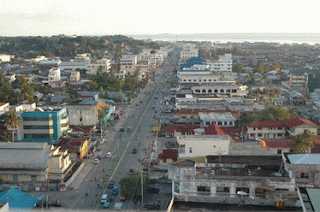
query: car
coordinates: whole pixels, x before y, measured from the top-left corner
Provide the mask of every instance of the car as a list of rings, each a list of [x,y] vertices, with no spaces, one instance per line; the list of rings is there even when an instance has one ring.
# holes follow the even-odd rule
[[[120,201],[125,201],[127,197],[126,195],[120,193],[119,198]]]
[[[112,157],[112,153],[110,152],[107,153],[107,158],[111,158]]]
[[[107,194],[103,194],[101,198],[101,202],[100,200],[101,204],[102,204],[106,203],[109,199],[109,195]]]
[[[103,208],[109,208],[110,204],[109,202],[105,202],[103,205]]]
[[[156,194],[160,192],[160,189],[158,188],[150,187],[144,190],[147,191],[145,192]]]
[[[118,195],[118,190],[119,190],[117,186],[114,186],[111,192],[111,195],[114,196]]]
[[[157,95],[155,98],[156,99],[158,99]]]
[[[120,132],[124,132],[126,130],[124,128],[120,128]]]
[[[94,159],[94,164],[97,164],[101,161],[97,158]]]
[[[127,132],[131,132],[133,130],[130,128],[131,127],[127,128]]]
[[[137,104],[135,104],[135,106],[140,106]]]
[[[133,173],[135,171],[132,169],[133,168],[129,169],[129,173]]]
[[[132,152],[134,154],[138,153],[137,152],[137,149],[135,147]]]
[[[144,208],[146,208],[150,210],[154,209],[158,209],[159,211],[160,207],[161,209],[160,204],[154,204],[156,203],[152,204],[146,204],[145,203]]]
[[[114,186],[115,182],[116,181],[112,180],[108,183],[107,187],[110,189],[112,189]]]

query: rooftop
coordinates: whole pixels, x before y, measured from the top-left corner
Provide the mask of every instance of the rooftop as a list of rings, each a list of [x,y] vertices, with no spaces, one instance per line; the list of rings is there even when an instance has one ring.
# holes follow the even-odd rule
[[[206,112],[208,113],[199,112],[199,116],[200,120],[204,120],[202,121],[209,120],[236,120],[232,115],[232,113],[230,112],[222,113]]]
[[[296,154],[286,153],[288,154],[285,154],[287,158],[289,163],[291,164],[295,164],[312,165],[320,165],[320,154],[314,153]]]

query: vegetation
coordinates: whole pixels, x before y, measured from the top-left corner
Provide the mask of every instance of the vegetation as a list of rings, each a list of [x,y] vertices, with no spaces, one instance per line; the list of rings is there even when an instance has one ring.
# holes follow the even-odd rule
[[[287,120],[291,118],[293,118],[297,116],[297,112],[296,109],[292,108],[288,110],[287,110],[282,106],[274,106],[269,108],[268,108],[258,113],[254,113],[248,114],[243,113],[239,118],[238,122],[238,126],[240,126],[248,122],[255,121],[282,121]]]
[[[132,196],[142,195],[141,194],[141,175],[138,171],[134,173],[120,179],[119,183],[121,187],[121,194]],[[149,177],[147,176],[143,176],[143,186],[144,188],[148,188],[149,186]]]
[[[306,131],[305,133],[297,135],[295,138],[294,142],[294,146],[290,149],[290,152],[299,153],[304,153],[309,152],[311,147],[316,143],[316,140],[314,140],[318,137],[309,131]]]
[[[19,125],[20,118],[16,116],[15,112],[14,110],[10,110],[10,111],[6,113],[5,118],[5,126],[9,127],[10,128],[18,128],[20,124]],[[12,130],[12,142],[14,142],[14,130]]]

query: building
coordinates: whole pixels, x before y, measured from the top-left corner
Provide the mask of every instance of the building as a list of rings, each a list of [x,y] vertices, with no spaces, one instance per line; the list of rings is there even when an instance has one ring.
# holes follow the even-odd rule
[[[13,74],[9,73],[5,75],[6,78],[9,82],[10,83],[14,82],[16,79],[16,74]]]
[[[80,72],[78,71],[72,71],[70,77],[70,83],[75,83],[79,81],[80,79]]]
[[[4,54],[0,54],[0,63],[9,62],[10,62],[11,58],[11,56],[9,55]]]
[[[62,151],[60,151],[60,147],[56,148],[53,146],[51,146],[50,159],[48,171],[48,179],[54,181],[58,181],[65,180],[65,179],[67,175],[71,170],[72,166],[71,168],[72,163],[70,159],[70,152],[69,154],[68,150]]]
[[[194,129],[195,135],[177,135],[177,141],[179,145],[179,158],[183,158],[202,157],[209,155],[215,154],[224,155],[229,154],[229,147],[231,139],[221,128],[214,124],[213,124],[203,129]]]
[[[69,119],[69,125],[73,125],[86,126],[96,125],[99,123],[98,116],[98,104],[75,104],[73,105],[67,105],[66,108]]]
[[[60,81],[61,79],[61,72],[59,68],[53,68],[49,70],[48,79],[49,82],[54,81]]]
[[[63,138],[59,140],[59,142],[54,144],[53,147],[54,150],[58,149],[60,152],[64,154],[65,151],[69,151],[67,152],[70,153],[70,159],[73,161],[77,161],[75,160],[81,159],[88,154],[90,147],[90,143],[91,139],[89,138],[81,137],[83,138]]]
[[[120,59],[120,70],[125,70],[126,72],[127,73],[132,74],[135,70],[136,72],[137,56],[133,55],[126,55],[124,56]]]
[[[49,163],[50,159],[50,146],[45,143],[8,143],[0,142],[0,175],[4,182],[18,185],[23,190],[28,190],[33,188],[37,186],[41,187],[43,186],[47,186],[48,172]]]
[[[287,128],[287,131],[290,137],[293,137],[297,135],[302,134],[307,130],[316,135],[317,135],[318,126],[309,120],[302,118],[294,118],[286,120],[284,122]]]
[[[4,114],[10,110],[10,103],[9,102],[7,103],[1,103],[0,101],[0,116]]]
[[[298,200],[298,196],[295,192],[295,181],[289,177],[288,173],[281,167],[283,161],[281,156],[236,156],[222,155],[218,156],[206,156],[206,163],[195,163],[192,159],[174,163],[169,168],[168,173],[168,177],[172,182],[172,193],[176,200],[186,202],[197,202],[225,204],[265,205],[275,205],[275,201],[281,196],[285,201],[285,206],[295,206]]]
[[[259,139],[285,138],[286,131],[286,127],[284,123],[280,121],[251,121],[253,122],[246,123],[247,133],[247,138],[250,139],[261,140]]]
[[[91,75],[96,75],[98,70],[101,69],[102,73],[109,73],[111,66],[111,61],[108,59],[103,58],[103,59],[98,60],[93,62],[88,63],[86,66],[86,74]]]
[[[285,164],[284,168],[288,172],[290,177],[295,180],[296,184],[296,188],[301,187],[307,187],[311,188],[320,187],[320,154],[316,153],[307,153],[303,154],[297,153],[284,153],[283,156],[283,160]]]
[[[219,57],[217,61],[209,62],[206,63],[209,65],[210,65],[210,70],[213,72],[223,73],[224,72],[232,72],[232,55],[231,53],[227,53],[223,55],[219,55]]]
[[[23,136],[22,141],[27,142],[38,142],[36,141],[45,142],[51,142],[59,139],[62,135],[67,133],[69,129],[69,119],[67,115],[67,111],[66,108],[56,107],[54,108],[50,107],[44,108],[37,108],[36,111],[23,112],[21,115],[22,121],[23,132]]]
[[[215,81],[217,82],[203,83],[196,85],[198,86],[193,86],[191,89],[194,95],[195,94],[199,94],[212,95],[214,94],[225,95],[242,96],[246,96],[248,93],[248,86],[244,85],[245,86],[239,85],[234,81]]]
[[[206,127],[212,124],[213,123],[221,127],[234,127],[236,119],[233,117],[232,113],[228,112],[230,113],[199,113],[199,118],[201,123],[201,127]]]

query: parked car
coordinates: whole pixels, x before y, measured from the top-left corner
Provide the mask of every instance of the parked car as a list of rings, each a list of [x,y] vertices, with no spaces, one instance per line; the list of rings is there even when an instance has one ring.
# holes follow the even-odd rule
[[[158,188],[150,187],[144,190],[147,191],[145,192],[156,194],[160,192],[160,189]]]
[[[102,204],[106,203],[109,199],[109,195],[107,194],[103,194],[101,198],[101,202],[100,200],[101,204]]]
[[[117,186],[114,186],[111,192],[111,195],[115,196],[118,195],[118,190],[119,190]]]
[[[107,153],[107,158],[111,158],[112,157],[112,153],[110,152]]]
[[[101,161],[97,158],[94,159],[94,164],[97,164]]]
[[[130,128],[131,127],[127,128],[127,132],[131,132],[133,130]]]
[[[126,195],[120,193],[119,198],[120,201],[125,201],[127,197]]]
[[[114,186],[115,182],[116,181],[112,180],[108,183],[107,187],[110,189],[112,189]]]
[[[105,202],[103,205],[103,208],[109,208],[110,204],[109,202]]]
[[[131,168],[130,170],[129,168],[129,172],[130,174],[134,172],[135,171]]]
[[[160,204],[154,204],[156,203],[152,204],[146,204],[145,203],[144,208],[150,209],[148,210],[156,209],[160,210],[161,206],[160,208]]]

